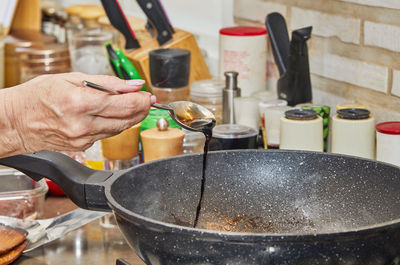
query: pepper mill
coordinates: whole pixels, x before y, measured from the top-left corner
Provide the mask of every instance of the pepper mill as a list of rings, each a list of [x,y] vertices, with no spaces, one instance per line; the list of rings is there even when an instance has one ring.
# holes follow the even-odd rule
[[[234,109],[234,98],[236,97],[240,97],[241,93],[241,89],[237,86],[237,82],[238,72],[231,71],[231,72],[224,72],[226,84],[224,89],[223,90],[223,124],[234,124],[235,122]]]
[[[154,160],[179,155],[183,153],[183,141],[185,134],[180,129],[174,128],[169,128],[169,123],[166,119],[162,118],[157,121],[157,128],[154,128],[143,131],[140,134],[142,142],[143,152],[144,158],[144,162],[148,162]]]

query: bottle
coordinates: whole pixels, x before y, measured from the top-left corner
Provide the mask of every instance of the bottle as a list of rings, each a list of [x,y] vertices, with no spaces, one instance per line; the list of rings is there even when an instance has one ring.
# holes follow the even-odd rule
[[[237,82],[238,72],[230,71],[232,72],[226,72],[224,73],[225,77],[225,87],[223,90],[223,118],[222,120],[223,124],[234,124],[235,122],[234,111],[234,98],[236,97],[240,97],[241,93],[241,89],[237,86]]]

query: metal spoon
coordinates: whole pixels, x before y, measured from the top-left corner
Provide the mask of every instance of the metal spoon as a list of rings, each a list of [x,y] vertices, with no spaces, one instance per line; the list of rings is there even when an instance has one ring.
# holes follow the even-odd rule
[[[201,132],[204,127],[213,127],[215,124],[215,117],[213,113],[206,108],[198,104],[192,102],[186,101],[178,101],[176,102],[172,102],[167,105],[155,103],[152,106],[159,109],[163,109],[168,111],[172,119],[179,125],[183,128],[189,130],[197,132]],[[117,94],[121,94],[116,91],[111,90],[97,84],[92,83],[88,81],[83,81],[83,85],[89,87],[105,92],[116,95]]]

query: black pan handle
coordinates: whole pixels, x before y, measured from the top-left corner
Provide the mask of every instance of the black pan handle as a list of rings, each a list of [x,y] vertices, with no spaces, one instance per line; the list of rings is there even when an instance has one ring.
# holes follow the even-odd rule
[[[45,177],[55,182],[71,199],[76,205],[82,208],[92,210],[108,211],[109,209],[105,198],[103,182],[109,178],[114,173],[110,171],[99,171],[88,168],[69,157],[61,153],[50,151],[44,151],[36,153],[12,156],[0,159],[0,164],[17,169],[37,181]]]

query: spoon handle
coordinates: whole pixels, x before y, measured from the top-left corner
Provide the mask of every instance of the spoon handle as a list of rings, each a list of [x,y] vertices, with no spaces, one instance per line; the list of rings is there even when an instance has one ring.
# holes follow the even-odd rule
[[[172,108],[171,108],[168,106],[163,104],[153,103],[152,106],[153,107],[160,109],[168,110],[169,111],[173,111]]]
[[[109,89],[97,84],[85,80],[81,83],[85,86],[96,89],[100,91],[106,92],[110,94],[116,95],[120,94],[119,92]],[[172,110],[169,106],[161,104],[153,103],[152,106],[159,109],[163,109],[165,110],[172,111]]]

